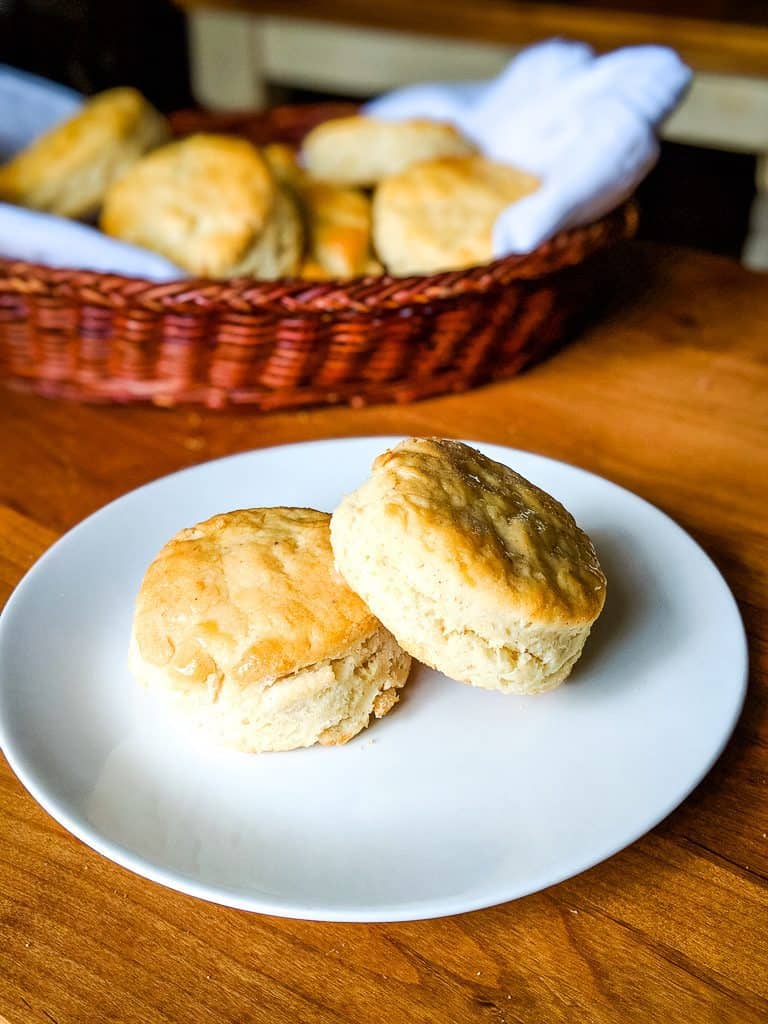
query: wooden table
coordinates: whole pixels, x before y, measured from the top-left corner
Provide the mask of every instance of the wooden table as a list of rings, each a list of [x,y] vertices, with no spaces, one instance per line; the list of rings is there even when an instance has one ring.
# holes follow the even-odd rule
[[[562,885],[497,908],[439,921],[370,926],[309,923],[261,917],[198,902],[133,876],[84,847],[50,819],[24,791],[3,761],[0,765],[0,1012],[13,1024],[106,1022],[325,1022],[607,1022],[754,1022],[768,1020],[768,728],[766,722],[768,612],[768,281],[712,256],[632,246],[620,255],[621,281],[612,313],[566,350],[518,379],[475,392],[402,407],[321,410],[263,417],[174,411],[80,407],[0,391],[0,587],[6,596],[28,566],[58,535],[101,504],[160,474],[225,453],[307,438],[387,432],[457,435],[529,448],[603,473],[661,506],[695,536],[722,569],[739,601],[749,631],[753,672],[745,711],[725,755],[692,796],[651,834],[602,865]]]

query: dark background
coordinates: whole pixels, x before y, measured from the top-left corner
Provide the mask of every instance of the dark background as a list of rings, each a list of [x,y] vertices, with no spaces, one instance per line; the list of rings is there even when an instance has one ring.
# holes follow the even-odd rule
[[[122,83],[134,85],[164,112],[194,105],[190,88],[184,14],[168,0],[0,0],[0,61],[60,81],[88,95]],[[738,257],[747,231],[750,204],[754,196],[754,157],[664,143],[660,163],[639,190],[642,213],[641,237],[691,246]],[[301,90],[273,89],[272,102],[296,102],[316,97]],[[768,10],[768,0],[760,0],[759,7]]]

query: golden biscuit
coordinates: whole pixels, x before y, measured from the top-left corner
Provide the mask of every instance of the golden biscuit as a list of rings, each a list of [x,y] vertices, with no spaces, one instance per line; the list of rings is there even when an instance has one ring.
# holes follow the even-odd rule
[[[291,147],[278,142],[263,147],[262,152],[276,180],[296,197],[305,227],[307,251],[299,274],[307,279],[322,280],[351,277],[376,272],[371,250],[371,201],[361,190],[338,186],[312,178],[299,165],[296,151]]]
[[[278,185],[272,210],[264,228],[239,262],[230,269],[228,276],[249,275],[266,281],[297,274],[300,266],[304,240],[304,231],[296,200],[291,190]]]
[[[394,174],[417,162],[440,156],[470,154],[475,147],[450,124],[426,119],[391,121],[362,116],[353,116],[325,121],[307,134],[302,146],[302,157],[307,170],[315,178],[341,185],[372,186],[387,176]]]
[[[297,189],[304,213],[308,239],[308,260],[321,268],[330,277],[347,278],[367,273],[372,260],[371,247],[371,202],[362,191],[306,180]]]
[[[560,503],[509,468],[458,442],[438,439],[410,439],[375,460],[370,478],[342,501],[332,517],[331,534],[336,565],[353,590],[359,594],[407,652],[451,677],[475,686],[511,693],[532,693],[551,689],[566,680],[605,601],[606,582],[589,538]]]
[[[314,281],[328,281],[334,279],[335,275],[331,274],[328,270],[315,260],[307,257],[302,264],[299,271],[299,276],[307,280]],[[375,258],[371,258],[366,263],[362,271],[362,276],[381,276],[384,272],[384,268]]]
[[[366,727],[372,715],[380,718],[393,706],[407,677],[410,659],[333,568],[328,515],[308,509],[268,508],[230,512],[180,532],[166,544],[148,569],[137,598],[130,652],[130,665],[137,679],[176,713],[216,743],[248,751],[286,750],[315,744],[343,743]]]
[[[536,190],[539,180],[526,172],[473,155],[464,157],[446,157],[419,163],[383,181],[376,191],[373,206],[374,243],[379,256],[390,271],[396,275],[427,274],[486,263],[493,259],[492,235],[496,219],[504,208]]]
[[[268,167],[256,148],[244,139],[221,135],[198,134],[165,146],[139,161],[108,189],[101,217],[101,228],[107,233],[128,242],[155,250],[192,274],[216,277],[231,276],[234,267],[242,263],[270,221],[278,192]]]
[[[0,199],[30,208],[70,217],[87,217],[96,213],[110,184],[147,151],[163,142],[170,135],[166,120],[133,88],[115,88],[92,97],[77,114],[44,134],[0,168]]]
[[[275,179],[284,186],[294,187],[301,183],[305,176],[305,172],[298,162],[298,152],[294,147],[281,143],[271,143],[262,147],[261,152],[267,164]]]

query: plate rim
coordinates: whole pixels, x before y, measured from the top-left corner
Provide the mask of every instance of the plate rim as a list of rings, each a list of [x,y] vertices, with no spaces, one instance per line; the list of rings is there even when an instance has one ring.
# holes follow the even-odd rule
[[[660,812],[621,839],[567,867],[561,872],[545,871],[521,885],[497,885],[493,893],[480,898],[434,897],[405,904],[378,904],[331,908],[321,903],[268,896],[245,896],[232,888],[201,882],[173,869],[169,869],[107,837],[38,783],[34,769],[15,746],[1,696],[6,683],[0,672],[0,749],[19,782],[48,815],[86,846],[130,872],[179,893],[229,908],[292,919],[339,923],[384,923],[434,919],[498,906],[557,885],[605,862],[653,830],[688,798],[709,773],[729,743],[743,710],[749,681],[749,654],[748,639],[739,605],[725,577],[707,551],[679,523],[654,503],[604,476],[573,463],[537,452],[488,441],[467,440],[463,442],[482,450],[495,449],[511,459],[519,455],[573,470],[632,499],[662,518],[684,542],[693,545],[715,573],[734,613],[741,655],[737,697],[721,739],[689,783],[665,802]],[[251,458],[265,452],[337,444],[371,444],[376,442],[388,447],[411,435],[369,434],[311,439],[250,449],[194,464],[150,480],[109,501],[70,528],[41,554],[16,584],[0,614],[0,652],[3,646],[8,617],[27,581],[44,570],[45,563],[64,544],[118,504],[158,484],[219,464]]]

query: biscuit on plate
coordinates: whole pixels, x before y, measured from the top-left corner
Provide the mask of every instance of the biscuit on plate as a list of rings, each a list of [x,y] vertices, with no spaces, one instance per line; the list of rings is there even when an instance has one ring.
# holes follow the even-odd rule
[[[372,715],[381,718],[396,702],[407,677],[411,660],[334,569],[329,534],[329,515],[309,509],[266,508],[227,512],[180,532],[165,545],[148,569],[137,598],[129,661],[134,675],[151,692],[214,743],[246,751],[285,750],[313,745],[344,743],[366,727]]]
[[[192,274],[222,278],[248,272],[270,277],[294,270],[300,257],[300,225],[290,200],[283,199],[260,152],[247,140],[223,135],[197,134],[163,147],[139,161],[107,190],[100,225],[107,234],[158,252]]]
[[[115,88],[92,97],[74,116],[50,129],[0,168],[0,199],[14,204],[73,218],[91,216],[97,212],[108,186],[144,153],[165,141],[170,133],[165,119],[133,88]]]
[[[516,168],[473,155],[464,157],[448,157],[422,162],[386,179],[376,190],[373,205],[374,243],[379,256],[390,271],[396,275],[427,274],[486,263],[493,259],[492,235],[496,218],[504,208],[536,190],[540,183],[536,177]]]
[[[479,687],[521,694],[550,690],[567,678],[605,601],[606,582],[591,541],[560,503],[507,467],[458,442],[439,439],[408,439],[376,459],[368,480],[343,500],[333,515],[331,530],[336,565],[345,578],[408,653],[452,678]]]
[[[363,116],[352,116],[323,122],[307,134],[302,144],[302,157],[307,170],[316,178],[337,184],[367,187],[417,162],[440,156],[470,154],[476,148],[453,126],[445,122],[423,119],[392,121]]]

